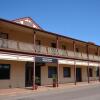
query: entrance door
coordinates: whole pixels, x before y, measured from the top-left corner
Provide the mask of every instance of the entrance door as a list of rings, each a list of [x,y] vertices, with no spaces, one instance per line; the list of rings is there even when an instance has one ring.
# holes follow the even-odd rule
[[[82,80],[82,72],[81,68],[76,68],[76,80],[77,82],[81,82]]]
[[[34,66],[33,62],[27,62],[25,68],[25,86],[28,87],[33,86],[33,74],[34,70],[33,72],[33,66]],[[41,66],[37,64],[36,63],[35,70],[35,75],[36,81],[37,83],[35,84],[41,85]]]
[[[36,64],[35,70],[35,74],[36,78],[35,76],[36,80],[36,84],[38,85],[41,85],[41,66],[40,66]]]
[[[32,67],[33,63],[29,62],[27,62],[25,68],[25,86],[28,87],[33,85],[33,65]]]

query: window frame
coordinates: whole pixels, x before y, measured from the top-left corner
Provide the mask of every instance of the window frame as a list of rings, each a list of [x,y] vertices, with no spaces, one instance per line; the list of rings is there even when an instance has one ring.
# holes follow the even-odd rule
[[[10,68],[6,71],[3,72],[8,72],[7,71],[9,72],[5,74],[5,73],[2,74],[2,72],[0,76],[3,76],[1,77],[0,78],[0,80],[10,80],[10,76],[11,72],[10,74],[11,70],[11,64],[0,64],[3,69],[1,69],[1,71],[4,70],[4,66],[8,66]],[[8,75],[7,76],[7,74],[8,74]]]
[[[70,78],[71,76],[71,67],[63,67],[63,77],[66,78]],[[68,74],[64,75],[66,74],[64,73],[67,69]]]
[[[97,67],[96,76],[99,77],[99,67]]]
[[[62,49],[65,50],[66,50],[66,45],[62,45]]]
[[[36,44],[38,45],[41,45],[41,40],[36,40]]]
[[[79,48],[76,48],[75,51],[78,52],[79,52]]]
[[[57,67],[53,66],[48,66],[48,78],[53,78],[53,74],[56,74],[57,76]],[[52,72],[51,70],[51,74],[50,71],[51,69],[52,71],[54,67],[54,70],[56,71]]]
[[[52,48],[57,48],[57,44],[54,42],[52,42],[51,45]]]
[[[0,38],[4,39],[8,39],[8,33],[0,32]]]

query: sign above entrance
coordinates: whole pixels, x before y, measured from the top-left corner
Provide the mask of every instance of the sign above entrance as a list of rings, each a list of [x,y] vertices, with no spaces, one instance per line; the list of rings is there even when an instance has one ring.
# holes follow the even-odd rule
[[[40,62],[49,63],[57,63],[57,59],[55,58],[43,57],[36,57],[35,60],[36,62]]]

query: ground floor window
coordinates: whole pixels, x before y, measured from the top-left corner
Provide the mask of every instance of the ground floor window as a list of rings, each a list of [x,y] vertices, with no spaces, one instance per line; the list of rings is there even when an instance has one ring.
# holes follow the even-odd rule
[[[10,64],[0,64],[0,79],[10,79]]]
[[[48,78],[52,78],[54,76],[52,75],[57,75],[57,67],[50,67],[49,65],[48,70]]]
[[[71,68],[69,67],[63,67],[63,77],[71,77]]]
[[[89,77],[93,77],[93,69],[91,68],[89,68]]]
[[[96,74],[97,77],[99,77],[99,67],[97,67]]]

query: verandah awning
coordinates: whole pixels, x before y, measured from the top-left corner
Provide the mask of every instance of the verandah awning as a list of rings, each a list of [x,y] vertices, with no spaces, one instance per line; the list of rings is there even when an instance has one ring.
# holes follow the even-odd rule
[[[30,62],[34,62],[34,56],[30,56],[30,55],[21,55],[21,54],[5,54],[5,53],[0,53],[0,59],[2,59],[2,60],[15,60],[15,61],[30,61]],[[68,65],[74,65],[74,60],[71,59],[58,59],[58,62],[59,64],[68,64]],[[88,62],[86,61],[77,60],[75,61],[76,65],[88,66]],[[56,58],[51,58],[50,57],[48,58],[48,57],[42,57],[45,58],[45,59],[43,59],[44,62],[48,62],[48,59],[49,59],[49,62],[51,62],[51,59],[52,61],[54,60],[54,62],[56,62],[56,60],[55,60]],[[89,62],[89,66],[95,66],[96,67],[100,66],[100,64],[96,62]],[[39,61],[40,61],[40,58]],[[40,57],[41,58],[41,57]],[[46,59],[47,59],[47,60]],[[53,59],[53,60],[52,59]],[[42,61],[42,60],[41,60]],[[44,60],[45,60],[45,61]]]
[[[34,57],[29,55],[25,55],[17,54],[10,54],[0,53],[0,59],[5,60],[9,60],[22,61],[29,61],[34,62]]]
[[[70,59],[64,60],[66,59],[62,60],[58,60],[59,64],[65,64],[74,65],[74,60]],[[87,61],[75,60],[75,64],[77,65],[88,66],[88,62]],[[97,67],[100,66],[100,64],[96,62],[89,62],[89,66],[93,66]]]

